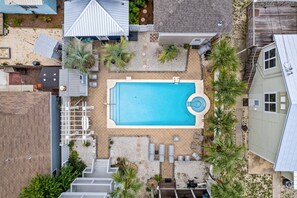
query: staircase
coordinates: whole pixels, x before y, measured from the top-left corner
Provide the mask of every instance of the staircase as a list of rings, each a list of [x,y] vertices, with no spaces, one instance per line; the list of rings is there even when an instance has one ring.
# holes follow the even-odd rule
[[[248,91],[250,88],[256,71],[256,67],[257,61],[261,51],[261,48],[254,46],[251,50],[249,56],[249,57],[245,65],[243,76],[243,81],[245,81],[248,85]]]

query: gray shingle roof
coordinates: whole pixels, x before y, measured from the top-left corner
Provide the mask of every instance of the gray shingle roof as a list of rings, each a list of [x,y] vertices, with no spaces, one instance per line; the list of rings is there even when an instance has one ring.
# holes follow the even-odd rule
[[[161,32],[200,33],[222,33],[231,31],[232,25],[232,0],[154,0],[154,26],[156,31]],[[222,20],[223,25],[219,27],[218,24]]]
[[[50,119],[50,92],[0,92],[0,173],[1,177],[0,182],[0,197],[8,197],[12,198],[17,197],[22,187],[28,185],[32,177],[36,176],[37,173],[44,174],[49,174],[51,169],[51,158]]]

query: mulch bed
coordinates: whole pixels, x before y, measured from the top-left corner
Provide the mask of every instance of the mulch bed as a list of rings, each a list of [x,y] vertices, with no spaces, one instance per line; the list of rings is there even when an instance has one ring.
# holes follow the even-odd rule
[[[5,14],[5,23],[12,27],[16,27],[37,28],[61,28],[62,26],[63,21],[64,17],[64,1],[58,0],[57,3],[57,9],[58,14],[54,15],[50,15],[28,14]],[[48,22],[45,22],[46,18],[52,21]]]
[[[147,1],[147,5],[146,7],[141,9],[140,10],[139,19],[139,23],[140,25],[153,24],[153,0],[149,0]],[[145,18],[145,21],[143,22],[141,22],[141,18]],[[144,9],[148,12],[145,13],[143,11]]]

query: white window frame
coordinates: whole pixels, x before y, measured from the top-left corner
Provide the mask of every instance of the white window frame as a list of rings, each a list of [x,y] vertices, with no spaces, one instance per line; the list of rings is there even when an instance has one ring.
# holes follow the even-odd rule
[[[264,69],[264,70],[268,70],[271,69],[276,68],[276,52],[277,54],[276,48],[272,48],[272,49],[264,51],[263,55]],[[275,60],[275,64],[274,67],[270,67],[270,61],[274,59]],[[275,55],[274,57],[270,57],[270,51],[273,51],[271,50],[275,50]],[[267,51],[268,53],[268,57],[266,60],[265,55]],[[267,68],[266,68],[265,64],[266,66],[266,62],[268,62],[269,67]]]
[[[264,94],[264,98],[263,102],[264,104],[263,103],[264,112],[271,113],[277,113],[277,92],[265,92]],[[269,94],[269,99],[271,94],[275,94],[275,102],[267,101],[265,99],[265,95]],[[265,110],[266,104],[275,104],[275,111],[267,111],[266,108]],[[270,107],[269,108],[270,110]]]

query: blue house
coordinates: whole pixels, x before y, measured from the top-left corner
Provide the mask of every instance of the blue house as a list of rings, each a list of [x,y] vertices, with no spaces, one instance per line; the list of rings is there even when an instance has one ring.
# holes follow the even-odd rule
[[[57,1],[55,0],[0,0],[0,11],[1,13],[20,14],[57,14]]]

